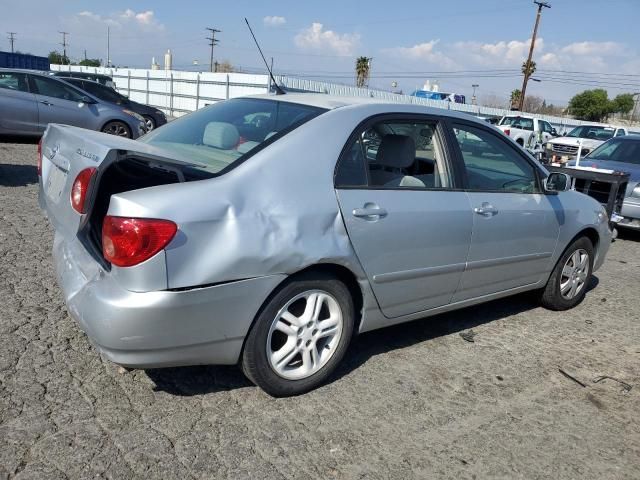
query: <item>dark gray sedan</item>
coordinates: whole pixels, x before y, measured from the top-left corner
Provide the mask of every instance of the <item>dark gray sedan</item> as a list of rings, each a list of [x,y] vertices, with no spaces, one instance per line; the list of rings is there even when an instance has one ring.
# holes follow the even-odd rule
[[[9,69],[0,69],[0,134],[21,135],[41,135],[50,123],[57,123],[81,127],[134,139],[145,133],[144,119],[133,111],[114,104],[105,102],[55,77],[27,70]]]
[[[618,224],[620,227],[640,230],[640,134],[612,138],[597,148],[580,162],[581,166],[591,167],[626,172],[630,174],[623,205],[621,212],[622,218]]]

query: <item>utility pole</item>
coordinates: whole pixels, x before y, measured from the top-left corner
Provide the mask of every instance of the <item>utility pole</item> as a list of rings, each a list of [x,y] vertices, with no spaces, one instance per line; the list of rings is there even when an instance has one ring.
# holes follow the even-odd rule
[[[530,75],[529,68],[531,64],[538,28],[541,15],[542,8],[551,8],[551,5],[547,2],[538,0],[534,0],[534,4],[538,5],[537,9],[537,13],[531,42],[529,52],[528,58],[525,64],[525,69],[519,104],[519,111],[522,111],[524,103],[527,84]]]
[[[67,32],[60,32],[58,33],[62,34],[63,38],[61,45],[63,46],[63,56],[62,61],[63,65],[66,59],[67,59],[66,50],[68,44],[66,40],[66,36],[70,34]]]
[[[11,48],[11,53],[14,53],[14,43],[16,32],[7,32],[9,36],[8,39],[10,40]]]
[[[211,48],[210,55],[210,71],[214,73],[213,51],[214,46],[218,44],[220,42],[215,37],[216,32],[217,33],[221,33],[221,30],[216,29],[207,27],[206,30],[209,30],[211,33],[211,37],[207,37],[205,38],[211,42],[209,44]],[[216,69],[217,71],[217,66]]]

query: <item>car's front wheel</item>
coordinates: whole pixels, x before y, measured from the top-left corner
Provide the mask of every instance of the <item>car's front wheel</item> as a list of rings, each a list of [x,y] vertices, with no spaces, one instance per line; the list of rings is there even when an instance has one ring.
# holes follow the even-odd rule
[[[143,115],[144,120],[145,124],[145,128],[146,132],[149,132],[156,128],[156,124],[154,119],[153,118],[153,117],[147,115]]]
[[[101,132],[110,134],[127,138],[132,138],[131,132],[127,124],[121,121],[111,121],[104,125]]]
[[[541,300],[544,307],[554,310],[566,310],[574,307],[582,301],[586,293],[591,279],[594,257],[594,250],[593,245],[587,237],[579,237],[565,251],[557,263],[542,294]]]
[[[242,358],[242,367],[246,376],[270,395],[277,396],[288,396],[304,393],[322,384],[334,370],[344,356],[352,336],[354,324],[354,305],[349,289],[340,281],[322,273],[303,274],[289,281],[275,293],[259,314],[246,340]]]

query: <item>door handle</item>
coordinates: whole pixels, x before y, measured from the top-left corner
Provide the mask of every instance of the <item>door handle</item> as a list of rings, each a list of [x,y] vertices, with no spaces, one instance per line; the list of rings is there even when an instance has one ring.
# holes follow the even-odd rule
[[[49,106],[54,105],[48,101],[44,100],[45,101],[41,101],[39,102],[45,105]]]
[[[478,214],[486,217],[490,217],[496,215],[499,211],[489,203],[484,201],[480,207],[476,207],[474,208],[474,212]]]
[[[353,217],[364,218],[368,220],[373,220],[387,216],[387,212],[385,209],[377,207],[373,207],[365,205],[365,207],[361,208],[357,208],[352,211]]]

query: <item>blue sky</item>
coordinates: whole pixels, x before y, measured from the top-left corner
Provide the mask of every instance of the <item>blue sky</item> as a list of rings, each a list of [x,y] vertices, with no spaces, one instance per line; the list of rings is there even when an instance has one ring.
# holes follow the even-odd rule
[[[479,84],[478,96],[505,98],[513,88],[520,88],[521,80],[517,73],[526,56],[536,11],[531,0],[471,0],[380,2],[326,0],[322,2],[286,1],[259,2],[246,0],[222,1],[100,1],[0,0],[0,30],[17,32],[16,48],[36,54],[44,54],[59,46],[61,29],[69,32],[69,53],[72,58],[81,58],[85,48],[89,57],[106,58],[106,29],[111,26],[111,59],[116,64],[148,68],[153,55],[160,62],[167,47],[174,52],[174,67],[194,69],[194,59],[205,69],[209,58],[205,27],[210,26],[222,30],[214,57],[253,71],[261,68],[261,62],[245,27],[243,18],[248,16],[268,58],[274,56],[275,71],[328,79],[340,83],[353,83],[352,73],[356,55],[373,56],[371,86],[390,89],[394,80],[406,93],[428,80],[437,80],[443,90],[471,95],[471,84]],[[550,0],[553,8],[544,10],[534,59],[537,63],[541,82],[529,84],[528,93],[541,96],[554,103],[565,103],[571,95],[586,88],[607,87],[611,96],[628,91],[640,92],[639,0]],[[0,47],[8,49],[8,39]]]

